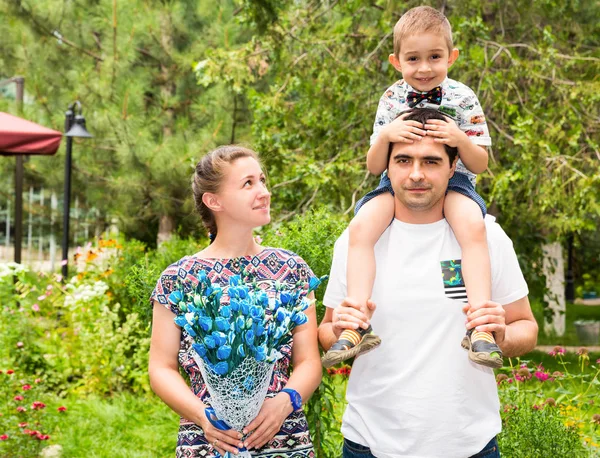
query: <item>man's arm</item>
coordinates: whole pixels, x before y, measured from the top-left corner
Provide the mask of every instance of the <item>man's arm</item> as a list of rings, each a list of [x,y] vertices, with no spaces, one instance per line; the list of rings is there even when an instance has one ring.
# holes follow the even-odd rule
[[[336,308],[327,307],[325,314],[318,329],[318,334],[319,342],[326,352],[338,339],[341,333],[345,329],[356,329],[360,326],[365,329],[368,328],[370,322],[368,316],[360,310],[360,304],[353,302],[351,299],[347,298]],[[371,317],[376,305],[370,300],[366,302],[370,310],[368,312]]]
[[[492,301],[487,302],[478,307],[472,307],[467,304],[463,309],[467,315],[467,329],[475,328],[479,331],[489,331],[495,333],[496,342],[506,357],[514,357],[522,355],[534,349],[537,342],[538,326],[531,310],[530,304],[527,296],[526,296],[504,306]]]
[[[508,357],[514,357],[522,355],[534,349],[537,342],[538,330],[538,326],[531,309],[528,296],[504,306],[505,314],[505,327],[504,338],[501,342],[497,341],[504,355]]]

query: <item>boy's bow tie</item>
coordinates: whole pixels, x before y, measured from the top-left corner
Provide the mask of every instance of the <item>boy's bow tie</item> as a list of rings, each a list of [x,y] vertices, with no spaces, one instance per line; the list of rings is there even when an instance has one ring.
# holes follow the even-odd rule
[[[417,104],[423,101],[434,104],[440,105],[442,100],[442,93],[441,86],[438,86],[427,92],[419,92],[409,91],[407,97],[407,102],[410,108],[414,108]]]

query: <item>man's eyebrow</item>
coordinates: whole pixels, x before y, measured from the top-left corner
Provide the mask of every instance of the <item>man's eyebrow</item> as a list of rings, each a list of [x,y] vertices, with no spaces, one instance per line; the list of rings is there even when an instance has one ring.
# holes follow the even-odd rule
[[[395,160],[402,159],[412,159],[412,156],[405,154],[399,153],[395,155],[394,155],[393,159]]]
[[[441,161],[442,159],[442,157],[440,156],[426,156],[422,159],[432,161]]]
[[[440,161],[444,159],[440,156],[434,155],[426,155],[428,156],[420,157],[421,160],[436,161]],[[413,156],[406,154],[400,153],[393,156],[394,161],[395,160],[404,159],[414,159],[414,156]]]

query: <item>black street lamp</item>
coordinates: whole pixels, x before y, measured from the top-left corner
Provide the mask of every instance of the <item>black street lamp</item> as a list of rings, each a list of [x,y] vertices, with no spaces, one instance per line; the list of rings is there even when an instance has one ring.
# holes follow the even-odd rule
[[[65,118],[66,154],[65,171],[63,215],[62,268],[62,273],[63,281],[66,280],[68,272],[68,253],[69,231],[70,209],[71,176],[72,160],[72,147],[73,137],[86,138],[94,137],[86,130],[85,119],[82,114],[81,102],[77,101],[69,105],[68,109],[65,114]]]

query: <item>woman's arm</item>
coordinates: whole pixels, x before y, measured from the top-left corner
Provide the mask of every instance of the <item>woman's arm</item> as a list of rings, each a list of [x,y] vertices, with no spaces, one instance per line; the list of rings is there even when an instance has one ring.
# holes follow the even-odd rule
[[[297,391],[301,396],[304,404],[321,382],[322,370],[317,340],[317,325],[316,308],[314,304],[304,311],[308,318],[308,322],[295,328],[293,332],[292,363],[294,368],[286,386]],[[272,439],[281,428],[284,421],[293,411],[289,395],[281,392],[274,397],[266,400],[257,417],[244,429],[244,433],[254,430],[245,443],[246,448],[259,448]],[[311,292],[308,298],[314,302],[314,293]]]
[[[179,372],[178,367],[178,354],[180,346],[181,328],[174,323],[175,315],[161,304],[154,302],[152,332],[149,363],[149,371],[150,383],[153,390],[169,407],[184,418],[193,422],[202,428],[208,441],[212,444],[217,441],[217,448],[222,455],[225,451],[236,452],[236,447],[241,447],[239,440],[243,436],[237,431],[219,431],[210,424],[204,412],[206,406],[191,390]]]

